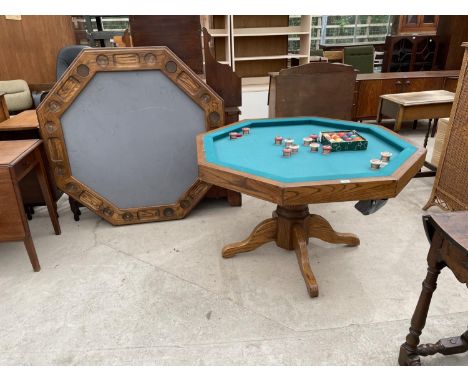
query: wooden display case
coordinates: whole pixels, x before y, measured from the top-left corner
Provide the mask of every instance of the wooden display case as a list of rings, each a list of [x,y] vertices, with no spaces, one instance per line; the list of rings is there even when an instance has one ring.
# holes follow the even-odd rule
[[[434,35],[420,36],[407,36],[401,35],[399,36],[387,36],[385,46],[385,50],[382,68],[382,72],[397,72],[420,71],[435,70],[439,69],[438,63],[442,61],[439,56],[439,47],[440,41],[439,37]]]
[[[436,31],[439,19],[439,16],[433,15],[402,15],[398,16],[397,23],[395,23],[396,34],[414,34],[435,33]]]

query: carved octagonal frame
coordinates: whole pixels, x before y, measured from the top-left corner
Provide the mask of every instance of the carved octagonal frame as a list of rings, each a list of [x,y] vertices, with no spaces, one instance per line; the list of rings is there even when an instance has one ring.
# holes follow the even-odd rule
[[[171,220],[184,218],[212,186],[198,179],[178,199],[174,204],[137,208],[121,209],[73,176],[70,165],[61,122],[61,117],[97,72],[159,70],[194,101],[204,111],[206,130],[210,130],[224,125],[224,107],[223,100],[208,86],[182,61],[167,47],[84,49],[74,61],[37,109],[41,135],[45,142],[45,147],[57,186],[64,192],[112,224],[121,225],[145,222]]]

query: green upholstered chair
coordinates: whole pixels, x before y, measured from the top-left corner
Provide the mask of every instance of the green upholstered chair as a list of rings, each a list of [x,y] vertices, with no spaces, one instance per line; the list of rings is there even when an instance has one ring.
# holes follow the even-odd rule
[[[361,73],[373,73],[374,59],[374,46],[359,46],[355,47],[344,47],[344,63],[352,66]]]
[[[311,49],[310,54],[310,56],[317,56],[322,57],[324,56],[324,52],[323,49]]]

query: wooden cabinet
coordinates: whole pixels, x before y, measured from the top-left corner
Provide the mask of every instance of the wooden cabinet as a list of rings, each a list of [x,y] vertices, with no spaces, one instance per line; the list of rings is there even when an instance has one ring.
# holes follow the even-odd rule
[[[403,34],[408,33],[412,34],[425,33],[433,33],[436,31],[438,22],[439,20],[439,16],[433,15],[405,15],[403,16],[399,16],[399,20],[398,29],[399,34]]]
[[[444,60],[439,57],[439,47],[440,41],[439,36],[431,35],[425,36],[386,36],[385,51],[382,68],[382,72],[396,72],[419,71],[435,70],[439,69],[438,64]]]
[[[354,120],[375,118],[377,111],[380,95],[431,90],[447,90],[451,91],[455,87],[458,76],[458,71],[452,70],[448,71],[409,72],[403,73],[383,73],[361,74],[357,74],[356,95],[356,101],[354,107]]]
[[[201,32],[200,20],[200,16],[196,15],[139,15],[129,17],[132,42],[134,47],[149,46],[167,46],[189,66],[196,74],[203,74],[203,62],[200,30]]]
[[[440,17],[437,29],[437,34],[440,38],[441,42],[439,49],[441,53],[440,56],[444,59],[440,63],[440,67],[446,70],[460,70],[462,62],[464,50],[461,46],[463,42],[468,41],[468,15],[445,15]]]

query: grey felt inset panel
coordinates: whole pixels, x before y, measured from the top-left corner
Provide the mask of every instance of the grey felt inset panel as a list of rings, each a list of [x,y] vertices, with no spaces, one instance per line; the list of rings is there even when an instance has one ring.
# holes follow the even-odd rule
[[[98,72],[61,118],[63,132],[73,176],[122,209],[174,203],[190,186],[196,179],[198,174],[195,138],[196,134],[205,131],[205,113],[199,106],[160,71]]]

